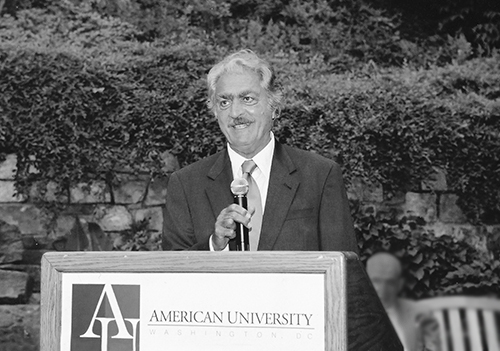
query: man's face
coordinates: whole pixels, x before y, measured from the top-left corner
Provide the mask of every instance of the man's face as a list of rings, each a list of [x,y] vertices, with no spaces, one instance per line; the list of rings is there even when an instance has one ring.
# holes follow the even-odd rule
[[[270,133],[272,125],[272,110],[265,90],[261,87],[259,76],[255,73],[247,70],[240,72],[229,72],[222,75],[217,82],[215,89],[215,102],[214,111],[221,129],[231,147],[241,155],[247,158],[251,158],[264,148],[270,140]]]
[[[398,261],[392,257],[378,256],[369,261],[367,265],[367,273],[381,301],[385,308],[390,308],[395,304],[404,282],[402,276],[401,267]]]
[[[397,300],[401,285],[399,277],[375,277],[371,279],[375,289],[383,305],[387,308],[392,307]]]

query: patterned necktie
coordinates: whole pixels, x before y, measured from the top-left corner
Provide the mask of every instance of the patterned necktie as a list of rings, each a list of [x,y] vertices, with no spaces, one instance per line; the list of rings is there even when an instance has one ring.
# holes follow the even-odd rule
[[[252,217],[250,222],[252,229],[249,233],[250,241],[250,251],[257,251],[261,228],[263,215],[261,198],[259,189],[252,175],[253,171],[258,167],[253,160],[246,160],[242,165],[242,171],[243,175],[247,180],[249,184],[249,190],[247,196],[248,204],[249,208],[255,208],[255,211]]]

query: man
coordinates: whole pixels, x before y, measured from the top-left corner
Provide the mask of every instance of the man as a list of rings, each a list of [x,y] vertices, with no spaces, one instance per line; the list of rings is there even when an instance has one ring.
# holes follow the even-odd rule
[[[335,162],[315,154],[282,145],[275,140],[272,131],[274,121],[279,115],[282,96],[276,85],[274,75],[268,63],[249,50],[243,50],[227,57],[211,69],[207,77],[209,100],[208,104],[227,140],[227,149],[188,166],[172,174],[169,181],[164,216],[163,249],[168,250],[235,250],[236,225],[243,225],[249,229],[250,241],[250,250],[261,250],[354,251],[358,250],[340,168]],[[234,203],[230,187],[232,179],[246,177],[259,198],[249,201],[249,211]],[[249,164],[253,165],[250,172],[241,168]]]
[[[373,255],[367,260],[366,271],[382,303],[403,346],[405,351],[410,351],[439,350],[439,342],[437,330],[437,321],[431,316],[418,314],[413,301],[398,297],[404,286],[403,270],[400,260],[394,255],[388,252],[378,252]]]

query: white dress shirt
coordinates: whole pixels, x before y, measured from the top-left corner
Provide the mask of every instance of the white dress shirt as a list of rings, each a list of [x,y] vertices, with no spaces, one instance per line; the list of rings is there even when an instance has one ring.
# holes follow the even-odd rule
[[[275,143],[274,135],[271,131],[271,141],[258,153],[252,159],[258,167],[253,171],[252,176],[258,186],[262,202],[262,209],[264,214],[268,189],[273,156],[274,155]],[[242,172],[242,164],[249,159],[247,159],[240,155],[228,145],[228,152],[232,167],[233,179],[243,177]]]
[[[256,163],[257,167],[253,172],[252,175],[259,189],[262,203],[262,213],[264,214],[266,202],[273,156],[274,155],[275,143],[274,134],[270,132],[271,141],[258,153],[251,159]],[[242,165],[247,159],[240,155],[230,147],[229,143],[227,146],[228,153],[231,163],[233,179],[242,177]],[[210,236],[209,245],[211,251],[214,251],[212,240]],[[229,246],[227,244],[223,251],[229,251]]]

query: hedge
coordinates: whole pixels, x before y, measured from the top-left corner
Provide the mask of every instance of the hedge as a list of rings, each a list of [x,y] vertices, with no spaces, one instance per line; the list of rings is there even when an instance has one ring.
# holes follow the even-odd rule
[[[111,180],[117,170],[126,169],[153,175],[162,173],[158,156],[167,150],[176,155],[183,167],[224,147],[224,139],[213,116],[206,109],[205,75],[208,69],[228,51],[229,47],[215,46],[193,37],[186,37],[183,41],[167,39],[144,43],[137,39],[142,34],[136,28],[117,19],[100,16],[92,11],[69,7],[63,16],[52,10],[29,10],[18,13],[18,18],[4,17],[0,25],[0,157],[16,152],[19,164],[15,182],[19,191],[28,195],[31,185],[53,181],[63,189],[78,182],[99,179]],[[275,64],[287,99],[280,118],[276,124],[276,134],[280,141],[334,158],[342,164],[347,182],[355,177],[382,184],[392,192],[414,190],[438,167],[446,172],[449,188],[460,195],[461,205],[471,222],[483,224],[500,223],[500,180],[498,176],[500,161],[500,61],[498,55],[470,60],[457,50],[449,64],[391,67],[379,65],[374,61],[359,61],[352,71],[338,70],[338,64],[318,53],[304,57],[304,52],[266,49],[261,42],[260,52]],[[464,248],[450,238],[439,239],[417,230],[404,229],[406,220],[371,218],[354,211],[354,215],[363,255],[372,252],[379,241],[404,248],[409,253],[422,251],[430,255],[434,245],[444,252],[441,258],[427,256],[428,269],[413,267],[409,271],[415,279],[414,296],[458,289],[460,279],[469,281],[472,290],[499,293],[497,289],[474,280],[474,275],[496,276],[499,268],[470,248]],[[464,274],[450,262],[473,262],[472,271]],[[466,42],[459,37],[447,48],[467,48]],[[411,255],[404,259],[418,264],[418,255]],[[141,243],[145,240],[143,228],[138,231]],[[136,249],[142,245],[131,244],[129,248]],[[38,172],[29,172],[32,165]]]
[[[4,93],[1,108],[3,129],[2,150],[20,153],[19,180],[41,178],[65,183],[100,178],[118,168],[132,165],[138,171],[157,172],[158,157],[164,150],[171,150],[185,165],[214,152],[224,146],[222,136],[214,119],[206,110],[203,75],[215,58],[209,59],[210,49],[202,50],[195,48],[173,51],[163,47],[145,58],[128,62],[117,67],[103,66],[91,61],[83,61],[68,53],[47,53],[31,51],[1,51],[0,87]],[[474,222],[499,223],[499,193],[490,189],[500,189],[500,179],[497,175],[500,155],[498,104],[494,98],[500,82],[496,58],[468,61],[466,67],[455,65],[419,73],[413,78],[408,72],[394,70],[387,73],[379,73],[372,78],[360,78],[338,75],[329,78],[340,81],[333,87],[318,79],[295,85],[288,92],[288,101],[297,100],[285,106],[276,129],[278,138],[284,142],[329,156],[334,155],[343,163],[347,180],[355,176],[382,183],[390,190],[413,190],[438,166],[447,173],[450,188],[458,193],[469,219]],[[294,74],[283,67],[279,73],[293,81]],[[30,164],[41,172],[37,174],[24,173]],[[426,79],[426,84],[418,83],[420,79]]]

